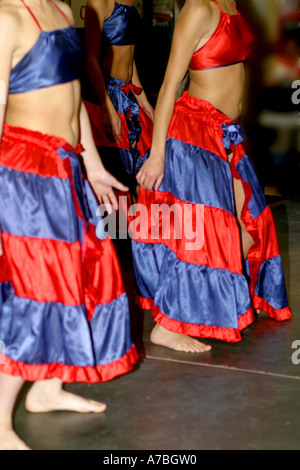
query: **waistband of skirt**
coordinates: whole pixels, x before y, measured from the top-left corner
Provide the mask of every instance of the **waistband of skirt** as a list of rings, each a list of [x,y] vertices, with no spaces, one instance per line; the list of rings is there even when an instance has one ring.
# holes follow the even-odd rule
[[[80,143],[77,143],[76,147],[74,147],[70,144],[62,137],[46,134],[41,132],[21,127],[10,125],[4,122],[3,127],[2,139],[12,140],[18,142],[33,144],[45,149],[52,150],[57,150],[58,148],[62,148],[69,152],[79,154],[84,150]]]
[[[184,111],[195,116],[201,117],[201,120],[205,122],[212,122],[219,127],[222,123],[228,124],[237,123],[237,121],[234,121],[221,111],[214,107],[214,105],[204,99],[200,99],[188,94],[188,91],[184,91],[182,96],[176,101],[176,109]]]

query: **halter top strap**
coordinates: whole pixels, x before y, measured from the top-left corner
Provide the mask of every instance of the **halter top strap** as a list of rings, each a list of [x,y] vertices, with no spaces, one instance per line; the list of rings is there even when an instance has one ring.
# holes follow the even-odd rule
[[[20,0],[26,8],[37,25],[40,30],[42,30],[42,29],[37,19],[29,7],[25,2],[24,0]]]
[[[222,10],[217,0],[215,0],[215,2],[221,12],[222,12]]]
[[[220,11],[224,13],[219,4],[217,0],[215,0],[215,2],[218,7]],[[238,13],[238,11],[233,0],[231,0],[231,2],[236,12]]]
[[[29,12],[35,22],[40,30],[42,31],[42,28],[36,17],[31,10],[24,0],[20,0]],[[64,13],[53,0],[50,0],[50,1],[60,13],[64,18],[69,26],[71,26],[71,24],[70,22]]]

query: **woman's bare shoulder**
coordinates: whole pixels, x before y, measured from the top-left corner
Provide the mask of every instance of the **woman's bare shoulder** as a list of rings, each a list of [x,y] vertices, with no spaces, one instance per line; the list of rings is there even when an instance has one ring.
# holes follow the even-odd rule
[[[53,0],[56,4],[66,16],[71,23],[74,23],[74,19],[72,10],[71,8],[66,2],[58,0]]]
[[[179,15],[178,22],[180,24],[185,28],[190,30],[194,28],[201,30],[209,29],[210,23],[212,19],[212,13],[213,13],[210,2],[209,0],[186,0],[186,1]]]
[[[208,0],[186,0],[186,1],[180,13],[179,18],[186,23],[191,25],[199,23],[206,24],[210,22],[212,18],[213,11],[211,7],[211,2]]]
[[[15,34],[20,26],[21,22],[20,10],[16,4],[16,2],[11,0],[0,0],[0,30],[4,35],[9,34]]]

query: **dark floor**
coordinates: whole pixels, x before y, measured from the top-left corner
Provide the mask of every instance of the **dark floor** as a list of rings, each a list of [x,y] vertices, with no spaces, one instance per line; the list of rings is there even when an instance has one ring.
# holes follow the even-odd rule
[[[300,202],[296,200],[280,200],[271,204],[277,227],[279,240],[285,271],[289,299],[294,316],[291,321],[280,323],[271,320],[264,314],[260,315],[256,323],[245,331],[242,343],[228,344],[218,341],[209,341],[213,346],[212,352],[199,355],[187,355],[151,345],[148,338],[152,325],[152,318],[147,314],[143,322],[143,314],[135,308],[133,300],[133,276],[130,260],[121,255],[121,259],[125,281],[132,304],[132,333],[141,354],[141,360],[137,369],[131,373],[104,384],[96,385],[74,384],[68,385],[67,389],[91,398],[106,402],[109,410],[103,415],[81,415],[73,413],[59,412],[43,415],[31,415],[24,411],[24,397],[21,398],[16,411],[15,426],[20,435],[33,449],[42,450],[235,450],[275,450],[300,449],[300,365],[293,364],[292,353],[300,360],[300,342],[298,355],[291,343],[300,339]]]

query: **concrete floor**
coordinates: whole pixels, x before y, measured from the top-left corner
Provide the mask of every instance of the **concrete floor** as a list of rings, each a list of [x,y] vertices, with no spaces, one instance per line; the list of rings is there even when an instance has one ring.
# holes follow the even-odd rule
[[[209,341],[213,347],[211,352],[200,355],[187,355],[151,345],[148,339],[153,323],[150,315],[145,315],[134,306],[133,289],[134,284],[131,261],[121,251],[120,256],[125,282],[132,306],[132,334],[141,355],[141,360],[137,368],[131,373],[104,384],[97,385],[71,384],[66,389],[109,404],[107,412],[101,416],[59,412],[42,415],[32,415],[24,411],[24,389],[17,406],[15,416],[16,431],[34,450],[235,450],[300,450],[300,366],[292,363],[292,343],[300,338],[300,200],[280,200],[271,204],[276,223],[286,278],[289,300],[294,316],[291,321],[280,323],[271,320],[264,314],[260,315],[256,323],[244,332],[243,341],[237,344],[228,344],[217,341]]]

